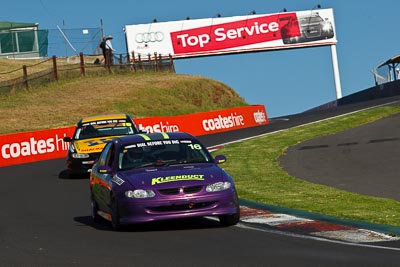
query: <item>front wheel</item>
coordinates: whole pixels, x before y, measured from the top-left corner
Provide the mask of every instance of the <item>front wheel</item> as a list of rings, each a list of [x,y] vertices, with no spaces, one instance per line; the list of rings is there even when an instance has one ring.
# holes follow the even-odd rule
[[[219,216],[219,220],[222,225],[225,226],[231,226],[235,225],[239,222],[240,218],[240,213],[238,212],[233,214],[227,215],[223,215]]]

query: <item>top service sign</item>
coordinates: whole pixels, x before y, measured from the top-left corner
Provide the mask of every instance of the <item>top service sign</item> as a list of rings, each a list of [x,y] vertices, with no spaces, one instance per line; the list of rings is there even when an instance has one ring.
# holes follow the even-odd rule
[[[211,55],[215,54],[234,53],[269,50],[293,48],[298,47],[329,45],[337,44],[333,13],[332,9],[315,10],[270,14],[241,16],[222,18],[214,18],[166,22],[135,25],[129,25],[125,27],[128,51],[131,54],[154,57],[156,55],[165,57],[170,55],[175,58]]]

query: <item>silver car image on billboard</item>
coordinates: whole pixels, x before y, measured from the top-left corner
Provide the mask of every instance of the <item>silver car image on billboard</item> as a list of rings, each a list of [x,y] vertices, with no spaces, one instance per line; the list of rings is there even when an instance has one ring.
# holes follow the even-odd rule
[[[283,23],[288,22],[281,27],[281,33],[282,39],[284,44],[292,44],[308,42],[329,39],[334,37],[334,31],[333,27],[332,22],[327,19],[322,18],[318,12],[315,12],[310,15],[294,17],[281,17],[279,22]]]

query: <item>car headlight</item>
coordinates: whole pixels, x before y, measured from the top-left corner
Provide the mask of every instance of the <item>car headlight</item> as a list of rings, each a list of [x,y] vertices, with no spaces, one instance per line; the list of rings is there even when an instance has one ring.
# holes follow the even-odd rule
[[[155,196],[155,194],[153,190],[149,190],[138,189],[134,190],[130,190],[125,192],[125,196],[129,198],[150,198]]]
[[[322,29],[324,32],[328,32],[331,31],[332,27],[331,24],[327,23],[324,23]]]
[[[206,187],[206,191],[209,192],[216,192],[228,189],[231,187],[231,183],[229,182],[216,182],[218,183],[211,184]]]
[[[89,154],[84,153],[80,154],[82,153],[76,153],[76,150],[72,142],[69,147],[69,151],[72,158],[80,159],[85,158],[89,158]]]

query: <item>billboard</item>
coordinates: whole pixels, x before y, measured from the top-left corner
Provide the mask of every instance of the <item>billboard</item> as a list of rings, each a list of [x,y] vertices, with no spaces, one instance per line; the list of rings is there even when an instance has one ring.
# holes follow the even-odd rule
[[[126,25],[125,30],[128,53],[143,56],[153,55],[170,56],[177,58],[212,55],[217,54],[235,53],[294,48],[337,44],[333,13],[333,9],[320,9],[304,11],[254,15],[186,20],[134,25]]]
[[[150,133],[155,132],[171,132],[184,131],[196,136],[207,135],[258,126],[269,124],[265,106],[263,105],[251,105],[207,112],[202,112],[191,114],[172,116],[137,118],[133,120],[140,129],[145,130]],[[73,135],[76,125],[62,128],[35,131],[11,134],[0,135],[0,167],[59,158],[66,157],[69,143],[63,140],[64,137]]]

